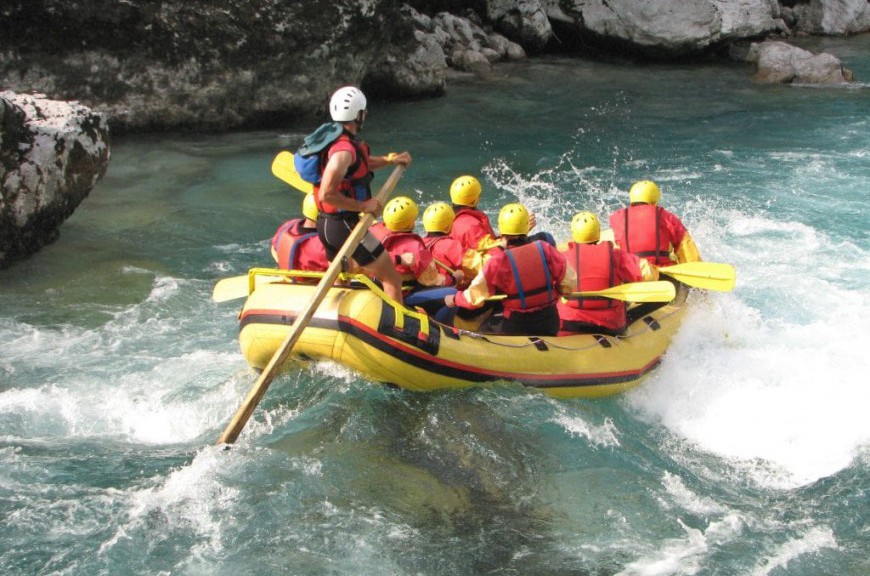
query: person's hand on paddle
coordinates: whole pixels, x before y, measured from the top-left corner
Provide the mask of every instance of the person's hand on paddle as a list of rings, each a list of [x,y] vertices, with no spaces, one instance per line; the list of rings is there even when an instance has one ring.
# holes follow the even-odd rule
[[[376,198],[371,198],[362,202],[362,207],[360,212],[364,214],[369,213],[376,217],[380,216],[384,208]]]
[[[454,285],[458,285],[462,283],[465,279],[465,275],[463,271],[461,270],[457,270],[453,271],[452,276],[454,281]]]
[[[399,153],[391,152],[384,156],[384,161],[385,165],[401,165],[407,167],[411,164],[412,158],[409,152],[405,151]]]
[[[401,254],[398,259],[397,263],[403,265],[407,267],[413,267],[415,260],[415,254],[408,252]]]
[[[449,308],[451,308],[455,307],[455,295],[453,294],[449,294],[444,297],[444,301],[445,305]]]

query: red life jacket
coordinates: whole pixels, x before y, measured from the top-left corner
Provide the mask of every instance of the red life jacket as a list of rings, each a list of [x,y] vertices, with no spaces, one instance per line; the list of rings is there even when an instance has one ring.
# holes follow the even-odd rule
[[[595,244],[570,242],[565,256],[568,264],[574,269],[577,277],[576,291],[598,291],[615,286],[615,269],[613,259],[613,244],[609,242]],[[589,297],[572,297],[568,299],[566,305],[572,308],[588,310],[610,308],[619,305],[615,300],[597,296]]]
[[[451,236],[462,244],[463,249],[476,249],[481,238],[488,234],[493,238],[497,238],[496,234],[493,230],[486,214],[479,210],[468,207],[462,207],[457,210],[450,234]]]
[[[362,202],[371,198],[370,184],[373,178],[373,173],[369,167],[369,148],[367,144],[356,140],[353,135],[345,131],[335,141],[320,152],[320,173],[322,178],[329,156],[329,151],[339,142],[350,142],[356,151],[356,159],[348,169],[339,185],[339,192],[348,197]],[[327,203],[321,202],[319,195],[320,184],[316,184],[313,191],[316,206],[320,212],[329,213],[346,212]]]
[[[461,245],[453,238],[447,235],[430,235],[423,237],[424,244],[432,255],[439,272],[446,275],[452,279],[452,275],[453,271],[460,270],[462,265],[461,257],[463,253]],[[445,269],[444,265],[449,266],[452,270]],[[449,253],[452,247],[454,250],[454,254]]]
[[[610,223],[613,230],[615,239],[622,249],[646,259],[656,265],[671,265],[676,263],[670,258],[670,238],[662,234],[661,211],[660,207],[648,204],[637,204],[617,211],[610,217]]]
[[[518,311],[529,312],[539,310],[554,305],[558,297],[550,272],[550,267],[543,247],[540,241],[536,241],[520,246],[509,248],[504,252],[506,258],[510,265],[512,274],[512,282],[504,291],[507,296],[504,303],[505,316],[509,317],[511,311]]]
[[[413,267],[402,264],[395,264],[396,269],[402,277],[404,283],[414,283],[419,275],[428,267],[431,260],[431,254],[420,236],[413,232],[406,232],[388,231],[381,241],[386,251],[394,257],[404,253],[412,253],[414,257]]]
[[[291,270],[308,269],[299,265],[300,250],[305,243],[317,237],[317,231],[301,227],[304,219],[294,219],[284,223],[278,230],[272,241],[273,246],[277,255],[277,264],[280,269]],[[327,265],[324,269],[329,266],[324,254],[324,261]]]

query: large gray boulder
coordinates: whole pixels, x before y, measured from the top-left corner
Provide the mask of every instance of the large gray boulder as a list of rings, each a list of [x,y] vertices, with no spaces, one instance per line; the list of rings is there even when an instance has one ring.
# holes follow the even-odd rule
[[[790,2],[793,6],[783,8],[783,15],[787,22],[797,31],[812,34],[839,35],[860,33],[870,30],[870,3],[866,0],[805,0],[801,2]]]
[[[542,51],[554,38],[553,29],[548,17],[546,6],[553,3],[543,0],[486,0],[486,17],[508,36],[530,50],[536,52]]]
[[[0,268],[4,268],[16,260],[25,258],[57,238],[60,226],[72,213],[106,171],[110,157],[108,127],[104,118],[79,103],[50,100],[37,95],[23,95],[5,91],[0,93]]]
[[[841,84],[853,81],[853,73],[844,67],[839,59],[828,53],[816,54],[781,41],[768,41],[752,44],[745,59],[756,64],[757,70],[753,80],[763,83],[829,84]]]
[[[562,23],[564,27],[601,44],[617,44],[630,51],[670,57],[697,54],[707,49],[736,40],[763,36],[787,28],[779,16],[778,4],[770,0],[546,0],[547,14],[551,20]]]

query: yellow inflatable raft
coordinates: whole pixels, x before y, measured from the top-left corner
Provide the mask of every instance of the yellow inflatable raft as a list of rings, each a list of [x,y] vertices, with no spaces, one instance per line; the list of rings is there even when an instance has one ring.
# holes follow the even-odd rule
[[[625,335],[617,337],[594,334],[553,337],[500,336],[440,325],[421,312],[409,310],[389,301],[377,287],[363,278],[363,283],[351,282],[352,286],[331,288],[293,349],[293,357],[309,360],[332,360],[352,369],[373,381],[392,384],[414,391],[429,391],[502,382],[514,382],[545,391],[557,397],[599,397],[621,392],[635,386],[660,363],[685,311],[686,289],[681,286],[674,301],[642,314],[631,323]],[[240,313],[240,347],[247,361],[255,369],[262,370],[281,345],[297,315],[307,306],[316,288],[313,284],[291,283],[288,278],[312,273],[281,272],[278,278],[251,277],[251,291]]]

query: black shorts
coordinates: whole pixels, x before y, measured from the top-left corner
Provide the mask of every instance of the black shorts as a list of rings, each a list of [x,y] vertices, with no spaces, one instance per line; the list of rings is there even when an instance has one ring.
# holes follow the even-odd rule
[[[359,213],[347,212],[332,214],[322,212],[318,215],[317,224],[318,235],[326,250],[327,257],[331,262],[340,250],[360,219]],[[351,256],[359,266],[366,266],[374,262],[384,251],[384,247],[368,230],[357,247],[353,252]]]
[[[504,318],[501,328],[501,334],[512,335],[523,335],[556,336],[559,329],[559,317],[556,305],[530,312],[513,311],[509,318]]]

